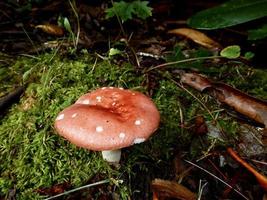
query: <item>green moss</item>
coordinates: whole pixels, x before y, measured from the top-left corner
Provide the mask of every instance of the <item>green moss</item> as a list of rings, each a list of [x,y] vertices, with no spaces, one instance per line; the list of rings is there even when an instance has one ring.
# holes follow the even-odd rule
[[[144,190],[143,185],[148,186],[151,180],[156,177],[167,178],[171,176],[171,162],[177,151],[181,150],[191,152],[196,156],[201,156],[201,149],[195,148],[192,142],[193,133],[191,127],[194,123],[194,117],[201,114],[208,122],[213,120],[208,112],[196,99],[180,88],[169,78],[154,79],[158,87],[153,90],[153,99],[161,113],[161,122],[160,127],[153,137],[147,142],[124,149],[120,168],[114,169],[103,161],[99,153],[75,147],[55,133],[53,126],[55,118],[59,112],[74,102],[78,97],[87,92],[103,86],[116,86],[143,91],[147,91],[143,85],[146,81],[144,76],[136,73],[135,69],[127,63],[121,66],[112,65],[109,61],[97,61],[86,54],[75,59],[65,58],[51,54],[45,54],[36,58],[21,58],[8,69],[8,78],[1,77],[7,73],[0,74],[0,80],[6,81],[0,92],[5,93],[15,84],[19,85],[23,82],[27,84],[27,90],[18,104],[12,106],[8,113],[0,122],[0,158],[1,162],[0,169],[0,196],[7,196],[12,190],[16,191],[15,195],[17,199],[41,199],[41,195],[37,193],[37,189],[50,187],[54,185],[68,182],[72,188],[84,185],[96,177],[109,178],[116,180],[124,180],[124,182],[113,187],[122,200],[131,196],[135,199],[136,190]],[[257,94],[261,97],[266,97],[266,76],[256,70],[249,75],[243,68],[231,69],[225,67],[225,71],[231,71],[231,76],[224,80],[231,84],[237,84],[240,88],[250,86],[248,90],[253,94]],[[225,112],[214,113],[222,128],[227,132],[231,132],[235,137],[237,124],[233,119],[230,126],[229,121]],[[221,108],[206,95],[190,90],[212,111]],[[257,82],[241,82],[238,78],[243,75],[247,81],[257,79]],[[183,121],[185,128],[180,128]],[[208,142],[205,149],[209,149]],[[141,179],[145,182],[141,185]]]
[[[53,123],[56,116],[60,111],[72,103],[82,94],[101,86],[105,86],[109,85],[130,88],[139,87],[142,77],[136,77],[133,68],[129,65],[125,65],[120,67],[111,65],[109,62],[101,62],[94,65],[90,58],[83,58],[82,61],[74,60],[67,61],[57,57],[50,61],[52,55],[48,54],[41,57],[37,65],[35,59],[26,59],[20,60],[13,66],[13,70],[18,70],[22,64],[27,63],[27,67],[19,72],[22,82],[23,72],[28,73],[24,81],[29,83],[26,93],[18,104],[13,106],[7,115],[1,120],[0,135],[0,153],[1,167],[0,190],[2,195],[7,194],[9,189],[15,188],[19,199],[24,199],[37,198],[32,193],[39,188],[49,187],[57,183],[70,182],[73,187],[81,185],[97,174],[103,174],[103,176],[110,177],[116,175],[116,171],[111,169],[101,158],[98,153],[93,152],[78,148],[68,143],[56,134],[53,128]]]

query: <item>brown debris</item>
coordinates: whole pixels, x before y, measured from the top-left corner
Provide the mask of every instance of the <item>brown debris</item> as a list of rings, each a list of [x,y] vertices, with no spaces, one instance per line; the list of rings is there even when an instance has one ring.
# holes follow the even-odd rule
[[[208,128],[206,122],[205,124],[205,120],[203,116],[198,116],[195,118],[194,129],[194,134],[197,135],[201,136],[204,135],[208,132]]]
[[[196,194],[192,192],[184,186],[175,182],[171,181],[164,180],[160,179],[156,179],[152,181],[153,199],[154,200],[162,200],[166,198],[173,198],[181,200],[193,200],[197,199],[197,195]]]
[[[66,189],[70,188],[70,183],[66,182],[63,183],[54,185],[53,186],[49,188],[45,188],[37,189],[36,192],[42,195],[48,195],[50,196],[58,194],[65,192]]]
[[[53,24],[42,24],[44,25],[39,25],[35,26],[36,29],[40,29],[44,32],[50,35],[59,36],[63,36],[64,32],[64,29],[63,28]]]

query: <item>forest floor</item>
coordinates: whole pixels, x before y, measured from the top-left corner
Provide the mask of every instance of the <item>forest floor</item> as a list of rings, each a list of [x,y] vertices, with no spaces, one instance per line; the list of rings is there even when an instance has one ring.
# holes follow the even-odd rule
[[[232,105],[226,105],[217,93],[220,89],[215,83],[210,90],[200,92],[180,81],[184,73],[197,73],[217,83],[227,84],[245,93],[262,100],[267,99],[267,72],[263,54],[266,42],[256,43],[248,42],[242,32],[242,27],[238,27],[238,31],[230,29],[204,32],[221,46],[237,45],[241,46],[241,56],[235,59],[220,57],[218,49],[197,44],[189,38],[168,33],[169,30],[187,27],[185,22],[193,13],[210,5],[206,3],[201,6],[196,3],[166,1],[152,2],[153,14],[148,20],[133,19],[124,23],[122,28],[115,18],[107,20],[104,16],[107,2],[94,1],[90,2],[77,1],[74,10],[70,2],[51,1],[51,4],[46,3],[34,5],[29,9],[24,5],[0,3],[6,14],[0,17],[1,27],[0,82],[0,199],[45,199],[88,184],[99,183],[99,185],[88,187],[54,199],[143,199],[185,199],[188,194],[194,199],[198,197],[202,199],[247,199],[256,200],[264,198],[264,191],[256,178],[231,157],[227,149],[232,148],[261,174],[267,174],[266,145],[263,122],[251,119],[251,115],[244,116],[241,108],[235,109]],[[54,127],[54,123],[58,113],[75,102],[80,96],[95,89],[106,86],[121,87],[141,92],[150,97],[156,105],[161,115],[160,126],[148,141],[122,149],[122,158],[118,166],[111,165],[103,160],[100,153],[77,147],[58,135]],[[72,33],[52,25],[57,23],[59,14],[67,17],[72,27]],[[255,56],[250,60],[244,58],[244,54],[249,51],[254,52]],[[158,179],[174,184],[156,186]],[[249,107],[251,102],[244,97],[245,105]],[[235,96],[231,89],[222,92],[230,92],[230,97]],[[264,106],[258,113],[267,113]],[[76,13],[79,13],[79,27],[77,24]],[[45,24],[45,28],[38,26],[41,24]],[[45,30],[51,28],[53,32]]]

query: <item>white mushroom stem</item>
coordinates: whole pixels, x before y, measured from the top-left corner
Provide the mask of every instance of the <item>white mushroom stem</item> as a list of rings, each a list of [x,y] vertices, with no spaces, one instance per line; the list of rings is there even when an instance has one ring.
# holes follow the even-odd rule
[[[119,163],[121,156],[121,149],[116,149],[118,150],[110,150],[102,151],[102,155],[103,159],[107,161],[107,162],[114,163]]]

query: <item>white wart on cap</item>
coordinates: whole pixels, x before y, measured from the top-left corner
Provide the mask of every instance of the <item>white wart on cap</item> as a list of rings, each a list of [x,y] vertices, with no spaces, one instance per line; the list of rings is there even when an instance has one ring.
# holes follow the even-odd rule
[[[120,149],[135,144],[143,142],[157,129],[160,119],[159,113],[155,105],[150,98],[139,92],[111,87],[104,87],[82,96],[72,105],[59,113],[58,117],[56,118],[55,127],[58,133],[77,146],[86,148],[92,150],[103,151]]]

